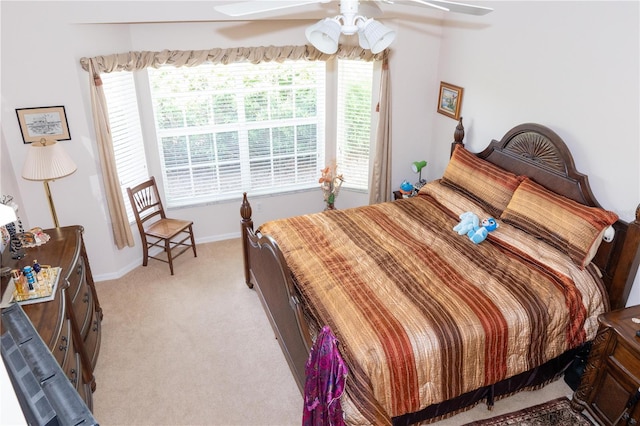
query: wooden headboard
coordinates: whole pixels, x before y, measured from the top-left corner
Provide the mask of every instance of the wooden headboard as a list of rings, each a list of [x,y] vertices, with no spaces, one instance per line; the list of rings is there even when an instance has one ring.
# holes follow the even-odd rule
[[[552,130],[539,124],[526,123],[517,126],[507,132],[500,141],[493,140],[486,149],[475,155],[519,175],[526,175],[538,183],[555,192],[588,206],[601,207],[591,191],[587,176],[577,171],[571,153],[563,140]],[[613,241],[602,243],[593,261],[599,268],[608,291],[612,310],[625,306],[640,263],[640,204],[635,212],[635,220],[630,223],[620,220],[613,225],[616,232]],[[464,129],[461,118],[456,128],[452,150],[458,145],[463,145]]]

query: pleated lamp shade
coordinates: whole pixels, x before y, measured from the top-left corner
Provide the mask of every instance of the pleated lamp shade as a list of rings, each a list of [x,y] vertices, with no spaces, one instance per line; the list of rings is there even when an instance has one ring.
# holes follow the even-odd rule
[[[30,145],[23,167],[22,176],[24,179],[37,181],[54,180],[71,174],[78,169],[76,165],[66,152],[62,146],[52,139],[47,139],[43,138],[39,142],[35,142]]]

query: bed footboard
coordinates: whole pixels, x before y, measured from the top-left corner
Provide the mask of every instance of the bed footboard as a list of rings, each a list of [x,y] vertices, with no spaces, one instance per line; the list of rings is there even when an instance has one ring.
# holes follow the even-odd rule
[[[299,388],[302,394],[304,390],[305,378],[305,366],[312,344],[308,326],[301,308],[291,276],[289,269],[277,244],[271,237],[261,235],[253,230],[253,222],[251,218],[252,210],[245,192],[241,208],[241,229],[245,279],[248,286],[255,289],[264,308],[279,343]]]

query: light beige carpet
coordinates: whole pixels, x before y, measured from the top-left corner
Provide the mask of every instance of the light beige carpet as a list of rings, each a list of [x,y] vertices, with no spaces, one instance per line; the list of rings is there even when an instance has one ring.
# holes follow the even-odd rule
[[[302,399],[255,291],[248,289],[244,283],[240,239],[198,245],[198,258],[186,253],[174,262],[175,275],[171,277],[167,264],[152,260],[147,267],[139,267],[120,279],[95,283],[104,313],[101,349],[95,373],[97,386],[94,396],[94,415],[101,425],[293,425],[301,424]],[[571,394],[571,389],[560,380],[538,391],[521,393],[497,402],[493,410],[489,412],[482,403],[471,410],[435,424],[439,426],[456,425],[509,412]]]

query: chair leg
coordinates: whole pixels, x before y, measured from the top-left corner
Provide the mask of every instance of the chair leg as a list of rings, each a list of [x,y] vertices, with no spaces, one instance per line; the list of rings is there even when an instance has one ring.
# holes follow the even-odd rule
[[[197,257],[196,248],[196,246],[193,232],[192,231],[192,226],[189,226],[189,231],[191,243],[194,255],[194,257]]]
[[[170,245],[170,241],[169,239],[165,239],[165,251],[167,255],[168,261],[170,268],[171,275],[174,275],[173,264],[173,259]]]
[[[143,261],[142,265],[145,266],[147,266],[148,262],[148,244],[146,239],[144,235],[143,235],[141,240],[143,249]]]

